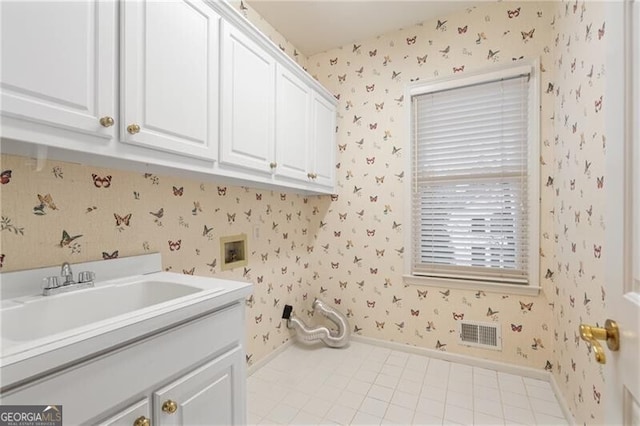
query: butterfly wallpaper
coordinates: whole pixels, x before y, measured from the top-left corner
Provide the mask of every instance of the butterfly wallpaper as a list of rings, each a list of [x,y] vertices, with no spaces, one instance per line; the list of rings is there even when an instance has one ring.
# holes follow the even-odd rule
[[[405,222],[405,209],[409,207],[410,194],[405,192],[412,173],[405,168],[410,149],[406,117],[409,100],[404,98],[406,84],[472,72],[503,64],[516,63],[525,59],[540,58],[541,83],[545,88],[554,82],[553,23],[556,8],[553,3],[483,3],[449,16],[316,55],[308,59],[309,71],[339,99],[338,116],[337,191],[323,220],[327,225],[319,228],[316,249],[322,256],[310,260],[325,299],[339,300],[358,334],[384,340],[518,364],[540,369],[556,364],[553,352],[553,316],[549,296],[555,291],[551,277],[543,278],[543,293],[538,297],[433,287],[409,286],[403,282],[404,260],[408,253],[404,238],[412,225]],[[542,229],[545,235],[554,235],[554,188],[545,186],[546,177],[554,174],[553,121],[555,93],[542,93],[542,148],[541,193]],[[484,350],[459,345],[457,333],[458,322],[463,319],[499,323],[502,329],[503,351]],[[554,269],[554,240],[541,238],[541,278],[547,269]]]
[[[313,297],[321,297],[346,313],[355,334],[399,343],[515,364],[552,372],[578,424],[602,424],[605,380],[590,348],[576,335],[579,322],[601,323],[605,317],[606,289],[603,281],[604,239],[604,193],[608,189],[604,168],[606,141],[602,116],[608,104],[603,82],[606,30],[602,5],[583,2],[478,2],[476,7],[306,58],[244,2],[233,2],[240,12],[339,98],[337,140],[337,194],[319,197],[225,185],[149,173],[142,169],[137,173],[49,161],[39,170],[34,159],[2,155],[1,164],[0,272],[96,259],[107,259],[161,251],[164,269],[180,273],[246,280],[254,283],[254,292],[247,300],[247,363],[254,364],[291,338],[280,318],[284,304],[292,304],[300,316],[310,320]],[[404,217],[410,195],[404,192],[411,173],[405,166],[409,152],[404,87],[407,83],[466,73],[539,57],[541,69],[541,193],[540,278],[543,291],[537,298],[485,291],[405,285],[402,279],[405,255],[404,234],[411,230]],[[460,319],[500,323],[503,339],[502,352],[471,348],[457,344],[456,325]],[[245,232],[249,237],[249,265],[224,273],[220,269],[219,237]],[[254,228],[259,227],[259,238],[253,238]]]
[[[607,107],[602,82],[604,71],[604,15],[598,4],[547,2],[483,3],[455,14],[309,57],[309,71],[339,99],[337,174],[338,190],[324,220],[328,224],[318,232],[318,245],[326,260],[317,260],[318,277],[327,277],[322,286],[327,299],[339,300],[350,316],[355,332],[364,336],[528,366],[553,372],[578,422],[597,423],[602,419],[602,406],[586,393],[595,386],[599,393],[604,388],[601,371],[585,343],[574,339],[580,321],[602,322],[606,300],[602,288],[603,220],[605,180],[602,109]],[[405,165],[409,149],[404,88],[407,83],[462,74],[534,58],[540,59],[541,139],[540,180],[541,200],[540,279],[543,292],[537,297],[432,287],[407,286],[403,283],[404,233],[410,231],[410,223],[404,223],[409,197],[405,184],[411,176]],[[504,345],[501,352],[470,348],[457,344],[457,321],[464,319],[501,323]],[[568,374],[573,365],[577,374]]]
[[[290,334],[280,319],[285,302],[301,308],[315,293],[310,280],[308,247],[314,247],[314,239],[330,198],[222,185],[142,172],[134,173],[48,160],[41,170],[37,169],[35,160],[23,157],[2,155],[0,163],[6,177],[1,186],[2,207],[0,272],[101,259],[107,260],[146,253],[161,252],[164,270],[179,273],[235,279],[254,283],[253,293],[246,301],[247,344],[248,362],[252,364],[290,339]],[[247,266],[222,272],[218,238],[241,233],[248,235],[249,262]],[[257,227],[259,238],[253,238],[253,232]]]
[[[604,260],[607,254],[604,243],[606,226],[605,207],[605,191],[609,189],[605,173],[607,136],[604,132],[604,113],[607,106],[607,98],[605,89],[607,36],[604,9],[599,2],[574,2],[558,4],[552,48],[554,53],[554,87],[545,89],[554,92],[555,112],[554,138],[550,141],[554,151],[551,188],[555,199],[553,207],[554,233],[548,237],[555,241],[554,265],[547,271],[554,283],[550,301],[553,305],[554,324],[555,373],[557,381],[563,389],[565,397],[579,424],[603,424],[602,406],[605,402],[603,366],[596,363],[591,347],[579,338],[577,328],[580,323],[602,324],[606,318],[607,293],[604,278]]]

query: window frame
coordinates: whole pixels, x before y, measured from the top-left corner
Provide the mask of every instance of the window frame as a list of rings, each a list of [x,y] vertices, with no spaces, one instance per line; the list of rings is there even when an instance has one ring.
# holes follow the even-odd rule
[[[405,233],[404,283],[412,285],[442,287],[481,290],[493,292],[532,295],[537,295],[540,290],[540,161],[540,69],[538,58],[527,61],[520,61],[514,65],[486,68],[461,76],[455,75],[427,81],[418,81],[408,84],[405,89],[405,119],[408,145],[405,168],[409,173],[409,178],[405,182],[405,195],[409,202],[405,207],[405,223],[410,224],[410,232]],[[413,97],[439,91],[476,84],[485,83],[528,73],[530,75],[529,88],[529,124],[528,159],[528,199],[529,211],[528,258],[527,284],[514,284],[497,281],[478,280],[454,277],[438,277],[415,275],[413,270],[414,248],[414,230],[413,203],[415,148],[413,106]]]

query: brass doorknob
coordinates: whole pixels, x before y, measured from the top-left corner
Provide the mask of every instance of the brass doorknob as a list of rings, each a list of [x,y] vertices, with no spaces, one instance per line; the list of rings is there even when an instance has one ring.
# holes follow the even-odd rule
[[[598,340],[603,340],[607,342],[607,347],[612,351],[618,351],[620,346],[619,329],[617,324],[614,320],[606,319],[604,328],[594,327],[589,325],[583,324],[580,325],[580,335],[582,339],[591,344],[595,354],[596,361],[601,364],[606,364],[606,357],[603,349]]]
[[[136,124],[132,124],[128,126],[127,127],[127,132],[133,135],[139,133],[140,129],[140,126]]]
[[[163,403],[162,407],[162,411],[169,414],[175,413],[177,410],[178,406],[176,402],[172,400],[168,400]]]
[[[144,416],[141,416],[134,421],[133,426],[150,426],[151,424],[150,419]]]
[[[105,116],[105,117],[100,118],[99,123],[104,127],[109,127],[113,126],[115,122],[113,118],[109,116]]]

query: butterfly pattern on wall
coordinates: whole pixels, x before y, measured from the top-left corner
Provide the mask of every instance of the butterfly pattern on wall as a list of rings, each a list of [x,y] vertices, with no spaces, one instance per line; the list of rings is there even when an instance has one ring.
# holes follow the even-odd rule
[[[247,299],[248,345],[249,361],[258,360],[289,339],[289,331],[281,326],[282,308],[285,302],[301,309],[312,302],[302,303],[302,293],[316,294],[305,277],[309,274],[307,246],[313,247],[315,234],[330,198],[251,189],[150,174],[101,169],[63,162],[48,161],[40,173],[31,167],[32,161],[27,158],[2,155],[3,166],[10,167],[11,173],[7,172],[3,190],[0,270],[5,271],[93,260],[109,260],[146,253],[161,252],[165,270],[184,274],[219,277],[249,281],[255,284],[253,294]],[[220,271],[219,237],[241,233],[249,235],[249,263],[246,267],[224,272]],[[254,227],[259,227],[259,239],[252,238]],[[37,257],[32,251],[38,246]]]
[[[584,3],[490,3],[361,43],[361,50],[377,52],[375,56],[355,56],[345,47],[309,58],[311,72],[340,100],[337,169],[339,188],[327,216],[328,229],[319,233],[319,245],[329,243],[327,262],[319,262],[318,276],[328,276],[327,295],[342,298],[342,305],[351,309],[358,334],[430,348],[480,356],[552,371],[564,383],[567,357],[551,351],[558,328],[576,328],[578,310],[584,319],[590,309],[600,311],[604,305],[604,291],[600,299],[601,256],[605,250],[601,242],[602,204],[601,195],[606,183],[602,168],[603,148],[601,115],[607,101],[596,81],[602,76],[602,54],[589,59],[587,45],[604,39],[604,23],[598,22],[599,10],[589,13]],[[406,204],[404,155],[396,149],[408,146],[404,122],[406,102],[403,89],[406,83],[472,72],[491,66],[511,63],[540,56],[541,92],[541,217],[540,278],[544,292],[536,298],[449,289],[421,288],[402,284],[404,239],[393,232],[393,225],[402,223]],[[493,352],[466,348],[457,343],[455,322],[463,318],[481,321],[499,321],[503,328],[503,352]],[[593,365],[583,343],[564,350],[583,366]],[[573,234],[573,251],[560,255],[568,259],[558,262],[558,244],[569,246],[568,238]],[[576,374],[571,383],[590,390],[590,381]],[[568,17],[571,34],[559,34],[561,18]],[[573,84],[557,80],[557,69],[565,69],[567,80],[574,79]],[[584,50],[566,57],[572,40],[574,46],[585,45]],[[343,261],[355,253],[362,258],[355,265]],[[572,179],[573,196],[565,197],[567,180]],[[377,326],[382,323],[404,324],[403,329]],[[592,408],[589,421],[600,418],[598,408]],[[583,121],[591,119],[590,131],[582,133]],[[594,374],[596,389],[602,389],[600,374]],[[382,259],[373,252],[384,249],[389,253]],[[373,313],[361,308],[364,304],[377,306]],[[588,26],[603,29],[600,39]],[[376,275],[366,275],[368,268],[376,268]],[[329,262],[340,265],[339,269],[328,269]],[[581,411],[576,403],[572,408],[575,413]],[[571,311],[573,321],[565,322]],[[375,128],[360,123],[376,123]],[[583,289],[584,295],[570,289]],[[561,287],[564,295],[555,294]],[[566,116],[557,113],[564,108]]]
[[[604,421],[600,394],[605,389],[602,366],[596,363],[591,348],[579,338],[577,326],[581,323],[601,324],[606,316],[606,293],[604,281],[604,263],[607,249],[604,245],[605,219],[605,163],[607,139],[604,130],[604,117],[607,101],[605,90],[605,53],[607,48],[603,6],[599,3],[570,1],[558,4],[553,35],[555,84],[548,87],[555,97],[555,131],[551,144],[554,150],[551,174],[555,200],[553,206],[554,231],[550,236],[556,243],[554,263],[547,272],[554,280],[554,290],[551,296],[555,327],[554,335],[557,367],[553,372],[578,423],[600,424]],[[588,397],[593,390],[593,398]]]
[[[519,5],[492,3],[464,10],[459,13],[358,43],[360,52],[376,52],[368,55],[353,53],[352,44],[309,58],[310,72],[339,99],[337,164],[338,190],[324,219],[328,225],[319,230],[317,247],[323,247],[323,256],[310,263],[315,272],[312,280],[323,286],[326,297],[330,300],[341,299],[341,306],[352,313],[351,320],[358,334],[438,350],[479,356],[542,369],[549,364],[553,366],[551,309],[545,296],[531,297],[455,289],[406,286],[403,281],[405,249],[404,232],[410,232],[410,224],[405,223],[404,210],[408,205],[404,187],[411,174],[405,169],[408,149],[405,121],[407,102],[403,92],[407,83],[472,72],[526,58],[541,57],[542,67],[550,68],[553,61],[550,31],[554,8],[549,3],[530,3]],[[462,319],[500,323],[503,330],[503,351],[481,351],[458,344],[457,324]],[[541,241],[542,252],[551,254],[541,259],[541,271],[553,267],[553,241]],[[553,188],[544,188],[542,212],[551,211],[554,201]],[[552,115],[554,95],[550,93],[542,96],[542,115]],[[548,234],[553,232],[553,217],[545,215],[543,228]],[[543,138],[552,139],[552,123],[545,123]],[[546,295],[553,290],[551,279],[543,279]],[[552,82],[550,73],[541,72],[542,85]],[[544,176],[552,174],[552,161],[542,169]],[[546,145],[542,150],[543,156],[552,157],[552,148]]]

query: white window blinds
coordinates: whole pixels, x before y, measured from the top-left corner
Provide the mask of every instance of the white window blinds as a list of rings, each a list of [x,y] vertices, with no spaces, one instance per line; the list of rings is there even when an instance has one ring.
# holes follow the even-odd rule
[[[529,234],[528,155],[530,110],[529,93],[529,74],[420,94],[413,97],[414,154],[413,187],[413,275],[492,281],[520,284],[527,284],[529,255]]]

